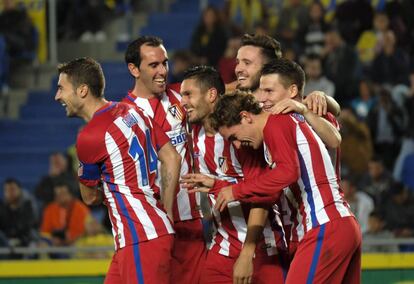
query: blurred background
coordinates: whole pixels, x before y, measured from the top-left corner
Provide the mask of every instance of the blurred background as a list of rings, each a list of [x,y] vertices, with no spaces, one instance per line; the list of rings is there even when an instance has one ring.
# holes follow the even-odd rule
[[[196,64],[214,65],[227,83],[235,80],[234,69],[241,36],[246,32],[272,35],[281,42],[284,56],[301,64],[307,75],[305,95],[314,90],[321,90],[338,101],[343,109],[339,117],[342,137],[342,185],[345,195],[361,225],[363,236],[363,283],[414,283],[414,39],[414,0],[388,0],[198,0],[0,0],[0,283],[102,283],[114,247],[105,207],[88,208],[80,201],[77,180],[77,164],[74,146],[76,135],[83,123],[78,119],[67,119],[63,108],[54,101],[57,79],[56,64],[75,58],[89,55],[102,63],[107,82],[106,97],[111,100],[121,100],[134,85],[123,59],[124,52],[129,42],[140,35],[156,35],[163,39],[170,58],[169,82],[180,82],[184,70]]]

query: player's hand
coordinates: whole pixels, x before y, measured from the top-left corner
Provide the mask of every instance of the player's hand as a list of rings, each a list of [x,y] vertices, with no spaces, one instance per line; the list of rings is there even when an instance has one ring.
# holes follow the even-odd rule
[[[233,283],[236,284],[248,284],[252,283],[253,269],[253,261],[252,257],[248,256],[240,255],[237,259],[233,267]]]
[[[221,211],[223,211],[227,206],[227,204],[233,201],[235,201],[232,191],[232,187],[230,186],[226,186],[228,187],[223,187],[220,191],[216,200],[215,209]]]
[[[271,108],[271,113],[274,114],[285,114],[290,112],[294,112],[302,114],[306,111],[306,106],[303,104],[299,102],[292,99],[286,98],[288,99],[284,99],[276,104]]]
[[[327,111],[327,105],[326,96],[324,92],[318,91],[314,91],[308,95],[303,99],[303,103],[308,107],[308,109],[319,116],[326,115]]]
[[[189,193],[196,192],[207,192],[208,194],[209,189],[214,186],[215,179],[206,175],[201,174],[197,173],[192,173],[184,175],[180,178],[180,182],[183,188],[187,188]]]

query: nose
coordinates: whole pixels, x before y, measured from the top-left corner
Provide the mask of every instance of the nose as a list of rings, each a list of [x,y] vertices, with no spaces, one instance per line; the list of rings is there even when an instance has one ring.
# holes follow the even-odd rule
[[[59,90],[58,90],[55,95],[55,99],[54,97],[55,101],[58,101],[60,98],[60,94]]]
[[[236,75],[240,72],[242,68],[241,69],[241,64],[239,63],[237,63],[235,69],[235,73]]]
[[[187,100],[186,96],[182,96],[180,104],[182,108],[183,107],[186,111]]]
[[[168,72],[168,66],[167,64],[163,65],[165,64],[159,64],[158,72],[163,75],[166,75]]]
[[[241,142],[237,140],[236,140],[232,142],[233,146],[237,149],[240,149],[241,147]]]

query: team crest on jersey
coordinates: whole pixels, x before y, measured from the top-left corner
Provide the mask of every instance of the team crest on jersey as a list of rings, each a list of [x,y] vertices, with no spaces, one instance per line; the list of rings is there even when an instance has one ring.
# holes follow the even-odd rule
[[[218,162],[219,167],[223,173],[226,173],[228,169],[227,164],[227,158],[225,157],[219,157]]]
[[[168,109],[168,110],[172,116],[176,119],[181,121],[182,119],[183,121],[183,113],[180,108],[177,104],[175,104],[171,106]]]
[[[298,113],[292,113],[291,115],[297,120],[300,122],[304,122],[305,121],[304,116]]]

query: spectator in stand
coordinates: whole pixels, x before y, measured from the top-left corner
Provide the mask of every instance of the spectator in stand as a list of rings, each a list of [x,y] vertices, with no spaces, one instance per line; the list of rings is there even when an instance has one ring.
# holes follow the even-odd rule
[[[321,56],[323,51],[324,45],[325,32],[328,30],[328,26],[325,21],[324,17],[325,13],[323,5],[318,1],[313,1],[309,7],[309,22],[307,26],[306,26],[300,39],[303,42],[305,55],[315,54]]]
[[[0,89],[0,93],[7,93],[8,89],[8,83],[10,68],[10,60],[19,59],[31,61],[34,59],[37,45],[37,32],[31,20],[22,5],[17,6],[17,1],[13,0],[3,0],[3,9],[0,15]]]
[[[38,184],[35,189],[35,195],[38,200],[40,204],[41,209],[47,206],[54,198],[54,193],[53,189],[56,183],[60,183],[63,181],[67,182],[71,186],[71,190],[76,188],[76,183],[71,167],[68,162],[66,155],[60,152],[53,152],[49,157],[49,174],[43,177]]]
[[[360,121],[366,121],[368,114],[376,103],[376,98],[375,93],[374,86],[372,82],[366,79],[361,79],[359,83],[359,88],[358,97],[354,98],[351,102],[351,106],[352,110],[356,115]]]
[[[371,132],[371,136],[373,140],[374,148],[375,152],[383,157],[384,163],[388,170],[392,170],[393,168],[394,162],[399,152],[401,140],[404,129],[404,121],[403,112],[392,99],[390,92],[386,88],[381,88],[379,91],[378,103],[372,108],[368,115],[367,122]]]
[[[296,44],[300,37],[304,32],[309,22],[309,11],[307,6],[302,1],[298,0],[289,0],[280,13],[279,21],[277,25],[276,32],[276,38],[281,42],[282,46],[290,43],[297,53],[300,48],[301,47],[296,45]]]
[[[237,52],[241,45],[241,36],[233,36],[228,40],[226,49],[224,53],[223,57],[220,58],[218,65],[218,70],[225,84],[233,82],[237,80],[237,78],[234,70],[235,70],[237,63]]]
[[[353,113],[348,109],[343,109],[340,114],[339,120],[341,127],[342,141],[341,146],[342,168],[342,173],[350,175],[356,175],[360,176],[366,172],[368,165],[368,161],[371,159],[373,151],[371,138],[369,130],[366,124],[359,121]],[[358,159],[354,158],[358,156]]]
[[[368,173],[363,176],[360,183],[359,187],[373,198],[375,206],[379,210],[383,210],[385,202],[391,188],[393,181],[391,174],[385,169],[382,159],[378,156],[373,156],[368,164]]]
[[[220,58],[224,53],[226,46],[228,38],[227,33],[224,27],[221,22],[219,11],[213,6],[208,6],[203,12],[201,21],[194,31],[192,36],[191,43],[191,51],[200,58],[201,63],[206,65],[217,66],[218,62]]]
[[[386,13],[380,12],[376,12],[374,16],[373,25],[373,29],[366,30],[362,33],[357,42],[356,47],[360,60],[363,66],[365,71],[367,71],[371,65],[376,55],[382,51],[384,43],[384,34],[388,31],[389,27],[389,19]]]
[[[305,66],[306,82],[304,90],[304,94],[309,94],[314,91],[320,91],[324,92],[328,96],[334,97],[335,91],[335,85],[328,79],[323,74],[321,58],[315,54],[311,54],[306,57],[305,62]]]
[[[177,83],[182,81],[183,79],[184,71],[196,64],[195,60],[196,61],[193,54],[190,51],[186,50],[178,50],[176,51],[175,51],[172,57],[172,69],[170,73],[168,78],[170,83]]]
[[[36,218],[37,214],[32,202],[32,200],[25,195],[18,180],[11,178],[7,178],[3,184],[3,199],[0,203],[0,246],[28,246],[37,241],[38,237],[37,230],[37,220]],[[18,255],[12,255],[11,258],[22,258]]]
[[[394,183],[390,192],[390,196],[384,206],[385,220],[388,227],[393,232],[395,237],[414,237],[414,201],[411,194],[407,188],[403,184],[399,183]]]
[[[3,10],[0,15],[0,34],[4,36],[6,41],[8,52],[11,58],[25,57],[26,54],[35,52],[36,47],[36,37],[35,35],[36,31],[34,26],[26,11],[22,5],[17,6],[17,1],[13,0],[3,0]]]
[[[113,254],[112,248],[113,244],[113,239],[112,235],[107,233],[102,225],[91,215],[86,219],[85,226],[85,234],[76,241],[75,245],[80,248],[85,247],[111,247],[111,250],[100,251],[86,252],[80,252],[76,254],[76,258],[86,258],[91,259],[106,258],[110,258]]]
[[[342,1],[336,8],[335,15],[335,19],[337,26],[346,42],[351,45],[355,44],[363,31],[371,28],[372,24],[373,14],[373,9],[369,1],[363,0],[350,0],[346,1]]]
[[[393,239],[394,237],[393,233],[385,228],[386,226],[383,216],[379,212],[375,211],[370,214],[368,221],[368,229],[363,235],[365,245],[363,245],[363,252],[373,252],[377,253],[388,252],[398,252],[398,246],[394,244],[388,245],[369,245],[369,240],[386,239]]]
[[[85,223],[87,218],[90,214],[89,208],[81,201],[74,197],[69,184],[63,182],[55,184],[54,189],[54,201],[49,204],[44,210],[40,232],[55,246],[72,245],[78,238],[84,234],[85,230]]]
[[[362,234],[364,234],[368,229],[369,217],[371,213],[374,209],[374,202],[370,196],[366,193],[362,191],[358,190],[356,179],[351,177],[342,177],[341,182],[341,187],[344,193],[344,197],[350,206],[352,211],[357,219],[360,225]]]
[[[269,13],[275,9],[267,2],[265,6],[264,0],[225,0],[224,11],[226,19],[228,19],[232,22],[228,23],[233,26],[232,28],[238,32],[252,32],[257,23],[263,22],[267,22]],[[273,5],[275,1],[267,1],[272,3]]]
[[[73,1],[72,8],[72,13],[69,21],[72,28],[75,32],[75,36],[80,38],[81,41],[86,42],[104,42],[107,37],[103,29],[105,21],[106,10],[105,1],[103,0],[77,0]]]
[[[388,84],[392,86],[399,84],[401,84],[409,86],[409,57],[407,53],[402,49],[397,46],[396,38],[394,32],[390,30],[384,33],[383,42],[383,48],[381,52],[375,57],[372,64],[371,73],[372,79],[375,83],[380,84]]]
[[[325,44],[323,53],[324,59],[324,70],[326,75],[335,85],[336,90],[335,94],[335,98],[341,106],[347,106],[355,96],[357,87],[357,78],[359,78],[359,61],[356,53],[354,49],[344,41],[338,30],[332,29],[325,34]]]

